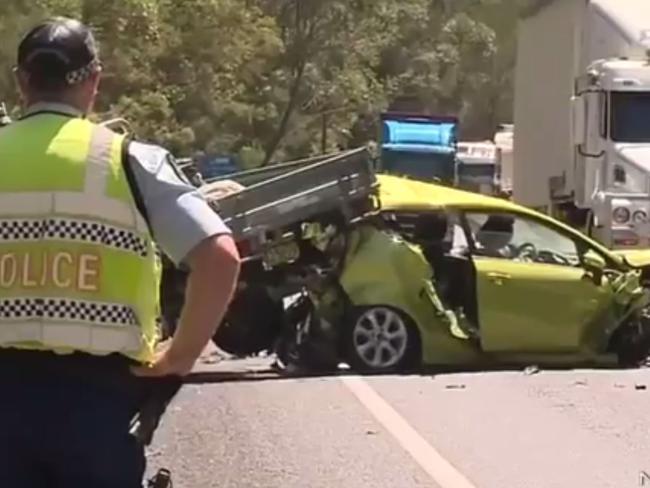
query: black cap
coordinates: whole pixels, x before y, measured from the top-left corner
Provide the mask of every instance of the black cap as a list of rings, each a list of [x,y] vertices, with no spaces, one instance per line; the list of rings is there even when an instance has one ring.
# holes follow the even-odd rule
[[[70,85],[82,82],[92,74],[100,69],[99,54],[96,42],[92,33],[86,26],[77,20],[60,17],[56,17],[40,24],[31,29],[22,40],[18,48],[17,63],[19,69],[29,76],[30,82],[51,87]]]

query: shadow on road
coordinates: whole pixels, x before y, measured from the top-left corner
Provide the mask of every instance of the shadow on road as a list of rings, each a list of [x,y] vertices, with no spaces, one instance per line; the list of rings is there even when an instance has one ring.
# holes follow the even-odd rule
[[[206,384],[279,381],[291,381],[299,379],[323,379],[349,376],[366,377],[416,377],[433,379],[435,377],[443,377],[455,374],[480,374],[502,372],[518,372],[524,375],[533,375],[546,371],[562,371],[569,372],[578,370],[621,371],[626,369],[609,366],[593,365],[576,367],[572,366],[547,366],[539,369],[535,367],[522,368],[521,365],[513,366],[501,366],[490,367],[469,367],[423,368],[413,371],[398,373],[366,373],[349,370],[338,370],[326,371],[304,370],[297,372],[285,372],[270,368],[264,370],[246,371],[200,371],[190,374],[185,380],[185,384]],[[640,368],[629,368],[635,370]]]

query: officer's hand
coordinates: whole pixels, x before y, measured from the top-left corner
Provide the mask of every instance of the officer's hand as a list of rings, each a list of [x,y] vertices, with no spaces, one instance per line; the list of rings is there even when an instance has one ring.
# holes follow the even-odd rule
[[[197,358],[186,358],[176,355],[168,348],[157,352],[156,356],[151,364],[143,366],[132,367],[131,370],[134,375],[144,377],[184,376],[188,375],[192,370]]]

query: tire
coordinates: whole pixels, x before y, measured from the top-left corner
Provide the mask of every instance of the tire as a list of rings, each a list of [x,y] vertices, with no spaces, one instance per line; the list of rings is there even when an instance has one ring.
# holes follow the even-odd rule
[[[257,286],[253,285],[239,292],[235,296],[223,321],[212,339],[213,343],[222,350],[230,354],[241,357],[253,355],[265,350],[270,350],[282,331],[284,308],[282,302],[273,300],[263,286]]]
[[[650,353],[650,321],[646,314],[620,327],[613,333],[608,350],[616,353],[619,367],[628,368],[635,368],[647,364]]]
[[[352,307],[345,323],[344,346],[346,359],[354,370],[374,373],[403,372],[420,364],[421,358],[421,343],[419,333],[412,319],[402,311],[395,308],[383,305]]]

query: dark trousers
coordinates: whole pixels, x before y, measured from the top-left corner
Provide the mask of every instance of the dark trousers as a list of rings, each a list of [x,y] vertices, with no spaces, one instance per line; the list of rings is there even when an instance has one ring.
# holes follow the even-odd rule
[[[137,391],[125,360],[117,357],[94,358],[84,355],[62,357],[47,353],[0,350],[0,488],[141,488],[145,467],[144,449],[129,433],[129,422],[137,410],[138,402]]]

